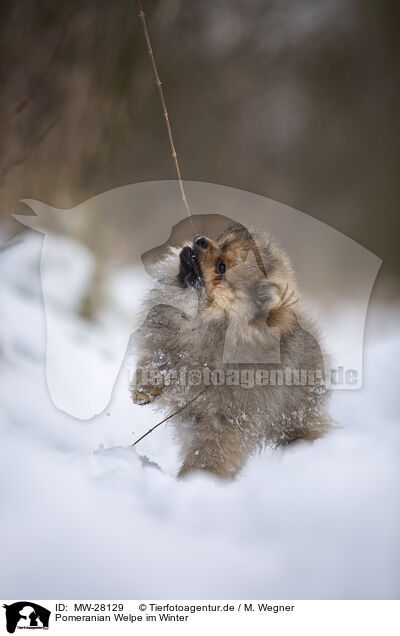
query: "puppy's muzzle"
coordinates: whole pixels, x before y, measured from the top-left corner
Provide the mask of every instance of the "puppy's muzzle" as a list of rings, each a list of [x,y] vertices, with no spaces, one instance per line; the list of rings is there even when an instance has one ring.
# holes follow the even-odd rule
[[[203,279],[199,260],[197,252],[202,249],[194,244],[193,247],[187,246],[182,249],[179,256],[180,258],[180,266],[178,276],[178,280],[181,285],[185,287],[190,286],[194,287],[202,283]]]

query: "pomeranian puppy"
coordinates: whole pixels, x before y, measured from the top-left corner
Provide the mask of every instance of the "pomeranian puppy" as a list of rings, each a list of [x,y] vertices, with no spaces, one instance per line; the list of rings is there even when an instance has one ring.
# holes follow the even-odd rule
[[[145,319],[135,338],[139,361],[132,387],[132,400],[139,405],[155,402],[172,413],[179,411],[173,420],[182,455],[181,477],[194,471],[207,471],[221,478],[232,478],[241,470],[250,455],[266,445],[279,446],[298,440],[316,440],[331,427],[325,408],[326,396],[323,359],[317,338],[309,333],[312,326],[303,314],[292,268],[286,254],[268,235],[239,226],[229,227],[215,242],[206,236],[197,236],[179,249],[171,247],[168,255],[157,264],[156,282],[145,301]]]

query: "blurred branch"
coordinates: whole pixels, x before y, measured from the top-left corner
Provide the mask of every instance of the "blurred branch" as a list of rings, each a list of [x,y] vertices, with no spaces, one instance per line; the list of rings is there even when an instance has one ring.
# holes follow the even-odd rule
[[[64,25],[61,37],[43,73],[39,78],[29,95],[18,104],[15,108],[0,124],[0,129],[10,122],[13,118],[21,113],[37,96],[40,91],[51,75],[53,71],[60,52],[66,40],[67,32],[67,27]]]
[[[10,171],[15,168],[23,164],[29,157],[32,153],[34,149],[38,147],[51,131],[59,121],[62,117],[58,117],[54,120],[47,126],[44,129],[28,148],[24,149],[20,154],[0,171],[0,186],[3,185],[4,180]]]

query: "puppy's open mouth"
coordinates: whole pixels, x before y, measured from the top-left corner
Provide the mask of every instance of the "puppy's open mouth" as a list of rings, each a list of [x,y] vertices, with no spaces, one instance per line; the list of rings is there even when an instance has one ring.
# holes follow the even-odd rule
[[[185,246],[180,253],[180,267],[178,275],[178,279],[182,286],[195,286],[203,283],[203,278],[198,257],[194,250],[189,246]]]

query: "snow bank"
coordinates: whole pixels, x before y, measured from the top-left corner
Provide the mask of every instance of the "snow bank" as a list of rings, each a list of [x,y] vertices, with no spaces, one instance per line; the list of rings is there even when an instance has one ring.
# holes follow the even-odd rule
[[[330,408],[340,427],[327,438],[282,452],[268,451],[251,459],[243,473],[233,484],[222,484],[207,476],[196,476],[184,482],[176,482],[177,450],[169,426],[161,427],[133,449],[129,444],[159,419],[157,412],[130,404],[126,374],[121,372],[106,412],[88,421],[79,421],[54,408],[47,389],[45,371],[45,322],[39,275],[41,236],[29,231],[22,242],[0,252],[1,293],[0,382],[0,446],[2,543],[0,595],[4,598],[271,598],[396,598],[399,594],[399,446],[397,361],[400,355],[400,337],[394,315],[386,310],[384,331],[379,328],[380,311],[371,309],[375,324],[367,333],[364,386],[360,391],[334,391]],[[107,352],[97,350],[87,334],[90,327],[75,311],[91,266],[91,256],[81,247],[63,243],[62,259],[74,256],[74,275],[81,258],[85,276],[68,289],[70,303],[66,309],[55,284],[52,311],[62,312],[70,326],[60,339],[60,351],[75,339],[88,355],[98,356],[99,374],[107,361]],[[129,320],[129,271],[125,269],[110,284],[119,316],[101,322],[118,330],[122,320]]]

